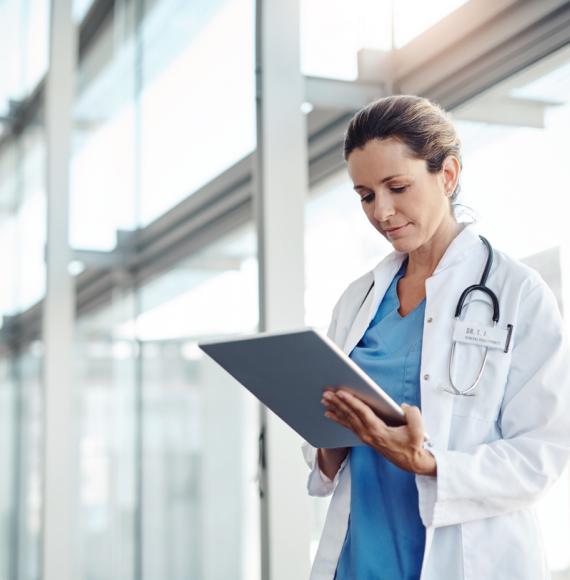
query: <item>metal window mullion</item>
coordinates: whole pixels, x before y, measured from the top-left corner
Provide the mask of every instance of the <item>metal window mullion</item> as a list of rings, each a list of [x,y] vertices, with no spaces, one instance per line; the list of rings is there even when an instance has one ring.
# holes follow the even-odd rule
[[[307,136],[305,120],[301,112],[305,89],[300,69],[300,1],[258,0],[256,4],[256,51],[257,145],[254,181],[254,213],[256,221],[259,270],[259,331],[270,331],[297,328],[304,325],[304,205],[308,187]],[[261,435],[260,455],[264,460],[260,461],[262,580],[285,580],[308,577],[311,511],[304,481],[307,475],[300,448],[301,439],[274,415],[260,408]]]
[[[74,326],[74,299],[72,281],[68,268],[71,254],[68,239],[69,207],[69,168],[75,76],[76,30],[72,17],[72,0],[51,0],[49,44],[50,48],[49,71],[47,75],[45,120],[47,152],[47,232],[46,255],[46,296],[44,302],[42,330],[44,345],[43,386],[43,510],[42,563],[44,580],[77,580],[79,567],[78,558],[78,439],[77,418],[78,398],[73,379],[73,360],[72,345]]]

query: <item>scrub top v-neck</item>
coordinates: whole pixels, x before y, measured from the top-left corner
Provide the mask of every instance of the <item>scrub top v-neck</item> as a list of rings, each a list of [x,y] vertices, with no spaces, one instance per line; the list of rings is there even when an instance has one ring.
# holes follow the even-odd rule
[[[369,446],[363,445],[352,448],[350,454],[351,486],[350,514],[347,532],[335,575],[335,580],[416,580],[420,577],[425,541],[425,529],[419,515],[418,496],[414,474],[398,468]],[[351,358],[399,404],[404,403],[421,407],[419,382],[425,299],[405,316],[400,315],[397,285],[407,268],[407,258],[394,278],[365,334],[350,354]]]

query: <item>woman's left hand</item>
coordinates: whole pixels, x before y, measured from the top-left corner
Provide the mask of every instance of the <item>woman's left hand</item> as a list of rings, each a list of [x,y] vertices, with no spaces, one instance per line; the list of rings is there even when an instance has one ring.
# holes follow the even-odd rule
[[[406,426],[391,427],[378,417],[368,405],[347,391],[342,389],[332,390],[327,388],[323,394],[322,402],[327,409],[326,416],[355,433],[363,443],[373,448],[397,466],[407,471],[422,475],[436,475],[437,469],[435,457],[427,450],[423,448],[425,435],[421,413],[417,407],[405,404],[401,405],[406,417]]]

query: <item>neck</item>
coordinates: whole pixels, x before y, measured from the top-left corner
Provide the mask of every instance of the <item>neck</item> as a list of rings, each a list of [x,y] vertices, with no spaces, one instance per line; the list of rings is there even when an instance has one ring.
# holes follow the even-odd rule
[[[427,278],[431,276],[447,249],[453,240],[462,230],[464,226],[456,222],[452,218],[443,222],[427,242],[415,250],[410,252],[406,274],[409,276]]]

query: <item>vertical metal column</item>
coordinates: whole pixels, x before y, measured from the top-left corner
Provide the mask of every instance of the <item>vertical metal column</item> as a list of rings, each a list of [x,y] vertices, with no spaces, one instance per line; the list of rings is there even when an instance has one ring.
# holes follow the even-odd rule
[[[76,580],[78,576],[77,558],[79,545],[77,532],[78,464],[77,458],[78,432],[76,421],[79,406],[72,375],[72,340],[74,328],[74,297],[72,280],[68,270],[71,254],[68,241],[69,203],[69,166],[72,124],[72,110],[75,82],[76,32],[72,17],[72,0],[51,0],[49,67],[47,76],[45,117],[47,149],[47,241],[46,248],[47,284],[43,315],[44,377],[43,535],[42,540],[43,580]]]
[[[304,323],[304,208],[308,182],[306,125],[301,110],[304,88],[300,67],[300,1],[258,0],[256,7],[256,58],[257,134],[255,207],[258,239],[260,313],[260,331],[300,328]],[[309,573],[310,505],[306,490],[307,469],[301,454],[301,439],[272,413],[261,411],[264,464],[261,475],[262,571],[263,580],[286,580],[307,578]]]

